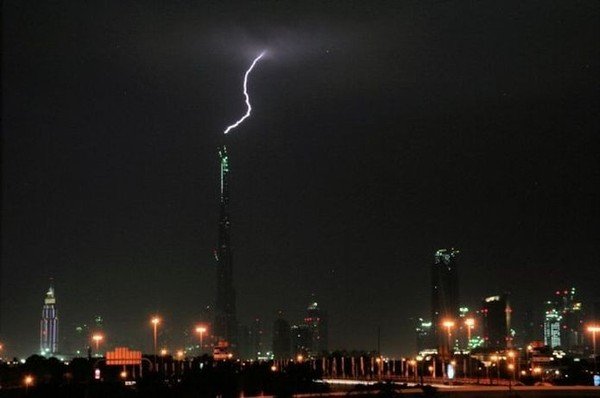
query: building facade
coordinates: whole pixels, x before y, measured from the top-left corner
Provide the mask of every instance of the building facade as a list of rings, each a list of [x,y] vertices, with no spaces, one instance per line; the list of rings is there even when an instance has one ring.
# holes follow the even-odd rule
[[[552,301],[546,301],[546,308],[544,316],[544,344],[552,348],[559,347],[561,346],[561,327],[562,317],[561,312],[556,307],[556,303]]]
[[[56,307],[56,299],[54,289],[51,285],[46,294],[42,311],[42,317],[40,323],[40,353],[43,355],[52,355],[58,352],[58,319]]]
[[[482,307],[483,337],[485,347],[492,350],[503,350],[512,347],[511,326],[511,310],[507,294],[501,295],[491,296],[484,299]]]
[[[215,315],[213,329],[214,336],[217,340],[226,341],[233,352],[237,349],[237,336],[238,328],[236,310],[236,296],[233,284],[233,267],[231,241],[231,227],[229,205],[229,160],[226,147],[224,146],[219,149],[220,167],[220,199],[218,244],[215,254],[217,262],[217,287],[215,305]]]
[[[291,358],[291,330],[290,325],[282,316],[283,314],[279,313],[278,318],[274,321],[273,328],[273,353],[274,359],[278,360],[282,360]]]
[[[435,344],[432,332],[432,321],[427,321],[422,318],[418,318],[415,322],[416,344],[417,348],[417,352],[420,352],[434,348],[435,348]]]
[[[327,314],[319,307],[317,302],[312,302],[307,309],[307,315],[303,322],[307,325],[310,331],[311,339],[311,345],[309,354],[314,357],[322,355],[324,353],[328,352],[328,329]]]

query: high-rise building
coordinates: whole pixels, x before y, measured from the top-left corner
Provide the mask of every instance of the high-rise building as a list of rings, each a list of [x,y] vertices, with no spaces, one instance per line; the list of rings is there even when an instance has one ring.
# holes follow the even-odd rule
[[[292,340],[293,352],[294,355],[303,355],[304,357],[308,357],[312,349],[312,331],[308,325],[304,324],[296,325],[291,327]]]
[[[584,320],[582,308],[582,303],[576,300],[576,290],[573,286],[571,289],[565,289],[556,292],[556,306],[561,312],[562,319],[561,326],[561,348],[571,351],[582,351],[584,343]]]
[[[436,252],[434,258],[434,262],[431,268],[431,285],[432,289],[431,302],[431,311],[432,329],[437,342],[439,352],[443,355],[447,355],[450,350],[447,334],[442,324],[446,321],[452,321],[457,322],[459,315],[459,299],[458,278],[456,258],[460,251],[453,249],[441,249]]]
[[[546,309],[544,319],[544,344],[553,348],[561,346],[561,326],[562,318],[561,311],[556,308],[556,303],[547,300],[546,305]]]
[[[217,270],[217,286],[215,307],[214,334],[217,340],[223,340],[227,341],[232,350],[236,351],[237,343],[237,334],[236,299],[235,290],[233,284],[233,267],[230,230],[231,226],[229,208],[229,190],[228,186],[229,178],[229,161],[227,151],[225,145],[219,149],[220,165],[220,203],[219,222],[218,245],[215,254],[218,263]]]
[[[309,327],[311,334],[311,345],[309,354],[312,356],[318,356],[328,351],[328,328],[327,315],[324,311],[320,309],[317,302],[312,302],[307,309],[307,315],[303,322]]]
[[[256,360],[257,356],[253,346],[253,338],[250,326],[244,325],[240,325],[238,332],[238,342],[237,353],[240,359],[245,360]]]
[[[265,354],[265,349],[263,341],[264,332],[261,319],[257,317],[254,320],[250,328],[251,334],[251,338],[252,350],[254,357],[252,358],[257,358],[260,356]]]
[[[47,292],[44,300],[44,304],[42,312],[42,318],[40,324],[40,351],[42,355],[51,355],[57,353],[58,349],[58,319],[56,307],[55,308],[56,300],[53,286],[51,286]]]
[[[511,327],[511,310],[508,298],[506,294],[491,296],[484,299],[481,313],[482,314],[484,346],[489,349],[498,350],[503,350],[512,346]]]
[[[422,352],[422,351],[431,349],[436,347],[433,337],[432,332],[432,321],[426,321],[422,318],[418,318],[415,322],[416,342],[417,348],[417,352]]]
[[[274,321],[273,330],[273,351],[274,359],[287,359],[291,358],[291,330],[290,325],[283,317],[283,313],[279,311],[277,319]]]

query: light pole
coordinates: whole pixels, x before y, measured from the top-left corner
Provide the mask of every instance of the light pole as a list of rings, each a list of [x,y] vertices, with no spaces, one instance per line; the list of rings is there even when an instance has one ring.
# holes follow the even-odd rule
[[[413,376],[416,383],[418,379],[417,361],[415,360],[411,360],[410,359],[409,364],[413,366]]]
[[[24,380],[26,395],[28,392],[28,390],[31,385],[33,385],[34,379],[31,375],[26,375],[28,376],[25,376]]]
[[[420,378],[420,384],[423,385],[424,385],[424,379],[423,381],[424,375],[423,376],[424,371],[422,363],[423,365],[424,358],[420,355],[416,357],[416,359],[417,363],[420,368],[419,370]]]
[[[443,326],[447,329],[448,349],[448,354],[450,357],[450,352],[452,344],[451,343],[451,330],[455,325],[454,321],[448,320],[443,322]]]
[[[100,342],[104,339],[104,336],[101,334],[97,333],[92,336],[92,340],[94,341],[96,350],[96,354],[100,356],[99,347]]]
[[[588,326],[587,330],[592,333],[593,348],[594,366],[594,374],[598,373],[597,363],[596,342],[596,333],[600,331],[600,326],[596,325],[590,325],[592,326]]]
[[[202,355],[203,351],[203,336],[207,329],[205,326],[197,326],[195,330],[199,335],[200,337],[200,352]]]
[[[472,329],[473,329],[475,325],[475,321],[474,318],[468,318],[465,320],[465,324],[467,327],[467,348],[469,348],[471,339]]]
[[[157,368],[157,328],[159,324],[161,321],[159,317],[158,316],[154,316],[151,320],[151,324],[153,325],[153,344],[154,364],[154,369],[156,372]]]
[[[475,324],[475,319],[473,318],[468,318],[465,320],[465,324],[467,328],[467,345],[466,347],[469,352],[469,355],[467,365],[467,371],[468,377],[471,377],[471,362],[470,349],[472,330],[474,328]]]
[[[450,360],[451,356],[451,346],[452,348],[451,340],[452,336],[451,331],[455,324],[453,320],[447,320],[442,323],[442,324],[447,330],[447,339],[448,349],[447,347],[448,360]],[[442,363],[443,376],[447,373],[446,370],[446,365],[444,360]]]
[[[511,360],[509,366],[508,364],[508,369],[512,371],[512,381],[515,382],[516,380],[515,376],[515,372],[517,368],[517,361],[520,362],[520,358],[517,358],[517,353],[514,351],[510,350],[507,354],[510,359]]]
[[[499,375],[500,377],[499,368],[499,362],[500,364],[499,357],[496,355],[492,355],[490,358],[491,360],[494,364],[496,366],[497,380],[496,384],[499,384]]]

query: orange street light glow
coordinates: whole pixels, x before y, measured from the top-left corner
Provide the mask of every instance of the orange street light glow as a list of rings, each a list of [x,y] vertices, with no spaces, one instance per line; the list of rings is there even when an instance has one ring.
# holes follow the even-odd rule
[[[443,326],[447,328],[451,328],[454,327],[455,324],[454,321],[448,320],[442,323]]]
[[[104,338],[104,336],[100,334],[95,334],[92,336],[92,340],[96,341],[94,342],[99,342],[103,340]]]
[[[206,332],[207,330],[207,328],[203,326],[199,326],[194,330],[198,333],[202,333],[201,334]]]

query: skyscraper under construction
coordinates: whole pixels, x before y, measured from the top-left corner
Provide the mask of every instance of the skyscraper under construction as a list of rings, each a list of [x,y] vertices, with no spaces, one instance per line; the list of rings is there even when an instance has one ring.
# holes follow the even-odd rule
[[[218,340],[225,340],[234,352],[237,345],[237,334],[236,299],[235,290],[233,286],[233,269],[230,230],[231,227],[229,209],[229,191],[228,187],[229,173],[229,161],[226,147],[222,146],[219,150],[220,166],[220,199],[219,222],[218,244],[215,254],[217,261],[217,284],[214,321],[213,334]]]

